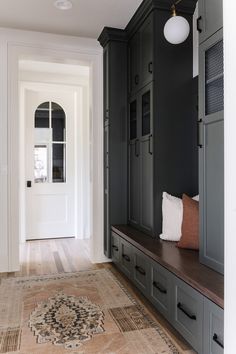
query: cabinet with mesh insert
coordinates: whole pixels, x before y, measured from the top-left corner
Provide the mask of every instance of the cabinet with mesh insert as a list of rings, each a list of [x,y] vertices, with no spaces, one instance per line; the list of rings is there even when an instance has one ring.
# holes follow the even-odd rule
[[[221,30],[200,45],[200,65],[199,88],[199,150],[200,204],[200,261],[205,264],[222,273],[224,268],[224,116],[223,112],[224,108],[223,65],[223,34]]]
[[[223,0],[199,0],[198,2],[199,16],[197,20],[197,26],[199,33],[199,40],[201,44],[203,42],[223,27],[223,15],[222,17],[223,9]]]

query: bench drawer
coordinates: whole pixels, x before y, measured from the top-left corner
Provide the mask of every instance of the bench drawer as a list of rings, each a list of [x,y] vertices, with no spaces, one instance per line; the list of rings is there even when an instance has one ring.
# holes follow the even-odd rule
[[[159,264],[152,262],[151,264],[150,293],[149,297],[151,301],[157,309],[160,312],[168,319],[170,319],[171,310],[172,294],[171,288],[172,286],[172,274]]]
[[[141,252],[138,250],[134,248],[134,282],[137,287],[141,290],[143,294],[147,296],[149,294],[150,290],[149,291],[150,285],[150,261],[147,256],[146,256]]]
[[[131,279],[133,279],[133,269],[134,265],[133,258],[133,249],[132,245],[127,242],[121,238],[120,241],[120,266],[121,270],[125,273],[125,275]]]
[[[204,301],[204,347],[203,354],[223,354],[224,350],[224,310],[219,307],[209,300],[205,298]]]
[[[114,263],[118,265],[120,261],[120,238],[116,233],[112,232],[111,233],[111,249],[112,259]]]
[[[202,338],[203,316],[203,296],[178,278],[174,276],[173,279],[174,290],[174,294],[173,325],[193,347],[198,353],[202,353]]]

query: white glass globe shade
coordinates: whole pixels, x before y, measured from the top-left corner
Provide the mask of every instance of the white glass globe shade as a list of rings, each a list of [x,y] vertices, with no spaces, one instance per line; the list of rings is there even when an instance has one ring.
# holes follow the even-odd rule
[[[183,42],[187,39],[188,36],[190,31],[190,27],[188,22],[184,17],[180,16],[172,16],[166,23],[164,27],[164,35],[167,41],[172,44],[179,44]]]

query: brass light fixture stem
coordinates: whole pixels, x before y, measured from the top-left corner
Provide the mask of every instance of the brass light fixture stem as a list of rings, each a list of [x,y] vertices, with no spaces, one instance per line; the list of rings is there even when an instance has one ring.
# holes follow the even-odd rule
[[[182,0],[178,0],[171,6],[172,16],[176,16],[176,5],[180,3]]]

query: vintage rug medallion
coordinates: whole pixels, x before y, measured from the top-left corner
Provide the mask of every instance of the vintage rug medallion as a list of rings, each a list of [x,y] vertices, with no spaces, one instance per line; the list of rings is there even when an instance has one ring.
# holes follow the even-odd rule
[[[137,299],[129,293],[110,270],[102,269],[98,270],[86,271],[74,273],[28,277],[19,277],[2,279],[0,285],[0,353],[17,354],[52,354],[56,353],[67,354],[174,354],[183,353],[175,342]]]
[[[102,326],[104,318],[104,315],[98,306],[90,302],[88,298],[71,296],[60,293],[48,299],[48,300],[37,305],[36,309],[31,314],[29,324],[37,337],[38,343],[42,343],[51,342],[57,345],[64,345],[66,349],[78,348],[82,342],[91,339],[92,334],[105,332]]]

